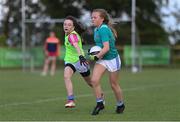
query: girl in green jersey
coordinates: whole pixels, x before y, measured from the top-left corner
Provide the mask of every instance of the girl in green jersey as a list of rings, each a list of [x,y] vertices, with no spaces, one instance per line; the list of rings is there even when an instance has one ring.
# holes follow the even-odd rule
[[[94,40],[97,46],[99,46],[102,48],[100,52],[95,56],[91,56],[92,59],[96,60],[95,66],[94,67],[91,81],[96,98],[97,105],[96,106],[93,110],[92,115],[96,115],[99,114],[100,111],[104,109],[104,104],[103,102],[104,100],[101,95],[101,89],[100,80],[106,70],[108,71],[109,75],[109,81],[114,94],[116,98],[117,103],[116,108],[116,113],[123,113],[125,106],[123,100],[123,95],[122,90],[118,82],[118,77],[121,64],[121,61],[119,55],[115,46],[115,40],[117,35],[115,30],[112,26],[110,22],[110,19],[107,12],[103,9],[94,9],[92,13],[92,23],[95,27],[94,34]]]

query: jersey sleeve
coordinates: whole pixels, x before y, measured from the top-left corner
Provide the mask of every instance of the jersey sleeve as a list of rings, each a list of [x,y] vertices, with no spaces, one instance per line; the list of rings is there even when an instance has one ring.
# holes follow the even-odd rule
[[[69,42],[73,45],[73,44],[78,42],[78,38],[76,34],[70,34],[68,37]]]
[[[99,31],[100,37],[102,42],[106,42],[110,40],[109,31],[110,30],[106,27],[102,27],[102,29],[101,27]]]

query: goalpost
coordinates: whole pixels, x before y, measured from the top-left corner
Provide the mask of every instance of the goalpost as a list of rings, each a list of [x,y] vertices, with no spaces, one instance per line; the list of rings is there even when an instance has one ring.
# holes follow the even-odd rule
[[[136,35],[137,35],[136,31],[137,33],[136,28],[136,0],[132,0],[131,15],[131,48],[132,52],[131,53],[131,60],[132,58],[131,63],[132,67],[131,65],[131,70],[134,74],[135,73],[141,70],[142,69],[141,64],[142,66],[141,58],[137,50],[136,43],[137,45]]]
[[[138,58],[140,58],[137,51],[136,42],[136,18],[135,20],[136,16],[136,0],[131,0],[132,4],[131,9],[131,19],[129,20],[120,20],[119,18],[115,18],[114,20],[120,22],[129,22],[130,20],[131,24],[131,52],[132,50],[131,55],[131,70],[132,72],[136,72],[140,70],[141,60]],[[38,20],[26,19],[25,16],[26,16],[25,9],[26,3],[25,5],[25,0],[21,0],[21,4],[22,10],[21,14],[22,18],[22,34],[21,32],[22,40],[22,52],[23,54],[22,63],[23,61],[22,66],[22,70],[25,71],[25,67],[26,59],[25,55],[26,53],[26,24],[29,23],[38,23],[36,22],[41,23],[63,23],[63,19],[52,19],[42,20]],[[33,65],[33,58],[29,59],[32,60],[31,68],[32,70],[34,66]]]

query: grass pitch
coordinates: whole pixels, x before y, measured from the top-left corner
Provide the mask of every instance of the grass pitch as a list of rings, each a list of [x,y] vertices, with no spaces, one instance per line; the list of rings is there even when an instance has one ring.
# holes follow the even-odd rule
[[[119,115],[115,113],[115,107],[116,101],[109,84],[107,74],[103,77],[101,81],[102,85],[105,95],[106,104],[105,108],[99,115],[95,116],[90,115],[92,110],[95,105],[95,98],[91,89],[86,84],[77,72],[73,78],[74,90],[76,97],[76,108],[70,109],[64,108],[64,104],[66,99],[66,94],[63,77],[63,69],[59,69],[54,77],[48,76],[42,77],[39,72],[23,72],[20,70],[0,70],[0,121],[10,121],[14,120],[19,121],[142,121],[167,121],[180,120],[180,69],[160,68],[145,68],[142,72],[134,74],[127,70],[123,69],[120,73],[120,83],[123,90],[126,108],[124,113]]]

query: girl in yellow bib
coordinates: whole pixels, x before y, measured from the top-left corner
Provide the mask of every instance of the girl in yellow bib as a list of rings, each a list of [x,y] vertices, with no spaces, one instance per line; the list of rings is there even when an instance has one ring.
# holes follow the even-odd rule
[[[73,86],[71,78],[76,71],[78,71],[87,83],[90,87],[91,86],[90,79],[90,72],[89,65],[84,56],[84,52],[82,46],[82,39],[80,35],[82,33],[85,31],[73,16],[67,16],[64,21],[63,28],[64,28],[65,36],[65,56],[64,60],[65,62],[64,75],[64,79],[67,92],[67,101],[65,105],[66,108],[71,108],[75,107],[75,99],[73,91]]]

